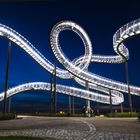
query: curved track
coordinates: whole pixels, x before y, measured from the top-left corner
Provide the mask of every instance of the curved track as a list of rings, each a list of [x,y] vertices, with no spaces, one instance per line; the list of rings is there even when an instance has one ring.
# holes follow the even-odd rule
[[[127,84],[109,79],[95,74],[87,71],[90,62],[109,63],[123,63],[129,59],[129,51],[123,43],[126,39],[128,39],[132,36],[136,35],[140,33],[140,18],[127,24],[123,26],[114,34],[113,39],[113,45],[114,51],[118,54],[114,56],[93,55],[92,49],[92,45],[90,39],[85,31],[82,27],[75,23],[71,21],[63,21],[56,24],[53,28],[50,35],[50,44],[55,56],[58,60],[65,68],[66,70],[61,69],[57,67],[56,70],[56,76],[65,79],[69,79],[74,78],[80,85],[85,86],[86,80],[89,84],[89,88],[100,91],[102,93],[98,93],[80,89],[79,88],[71,87],[63,85],[57,85],[56,88],[57,92],[74,96],[99,102],[108,104],[110,103],[110,99],[108,95],[109,93],[109,89],[111,89],[112,95],[112,104],[121,104],[124,100],[122,92],[128,93],[128,88]],[[32,57],[37,62],[41,65],[44,69],[53,74],[54,66],[51,62],[44,57],[30,42],[18,33],[12,29],[0,23],[0,36],[4,36],[16,44]],[[78,34],[82,40],[84,44],[85,48],[85,54],[75,59],[71,62],[64,54],[59,43],[59,34],[64,30],[71,30]],[[7,91],[8,97],[21,92],[29,90],[50,90],[50,84],[42,82],[31,82],[33,83],[28,83],[17,86],[12,88]],[[130,86],[130,93],[136,95],[140,95],[140,88],[135,86]],[[4,99],[4,93],[0,93],[0,101]]]

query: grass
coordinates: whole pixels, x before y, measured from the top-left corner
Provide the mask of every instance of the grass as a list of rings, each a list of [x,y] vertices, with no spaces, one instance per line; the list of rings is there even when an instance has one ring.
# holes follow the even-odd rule
[[[43,138],[30,137],[22,136],[0,136],[0,140],[44,140]],[[45,138],[45,140],[50,140],[54,140],[56,139],[49,138]]]

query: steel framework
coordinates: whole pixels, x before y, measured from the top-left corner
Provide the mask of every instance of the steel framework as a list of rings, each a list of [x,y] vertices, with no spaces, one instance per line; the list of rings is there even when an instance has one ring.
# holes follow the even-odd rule
[[[113,39],[113,46],[114,50],[118,55],[110,55],[106,56],[102,55],[93,55],[92,48],[92,44],[88,35],[84,29],[79,25],[71,21],[63,21],[56,24],[52,29],[50,36],[50,41],[51,47],[55,56],[60,63],[64,66],[66,70],[61,69],[56,66],[56,76],[65,79],[75,79],[80,85],[85,86],[87,81],[90,89],[98,90],[98,93],[96,92],[81,89],[64,85],[56,84],[56,92],[74,96],[90,100],[107,104],[110,104],[110,98],[109,94],[111,93],[112,104],[116,105],[121,104],[124,100],[123,94],[120,92],[128,93],[128,85],[124,83],[109,79],[87,71],[88,67],[91,62],[108,63],[122,63],[126,62],[129,58],[129,51],[123,43],[125,40],[130,38],[133,36],[140,34],[140,18],[127,24],[123,26],[114,34]],[[54,65],[41,54],[30,42],[17,32],[7,26],[0,24],[0,36],[3,36],[10,40],[16,44],[32,57],[40,65],[49,72],[53,74],[54,69]],[[59,43],[59,34],[64,30],[71,30],[78,34],[82,40],[84,44],[85,48],[85,54],[71,61],[67,58],[63,52]],[[46,90],[50,91],[51,86],[50,83],[38,82],[33,82],[31,83],[27,83],[8,89],[7,93],[7,97],[9,97],[22,92],[29,90]],[[130,85],[129,88],[131,94],[140,96],[140,87]],[[4,92],[0,94],[0,101],[4,100]],[[54,88],[51,89],[54,90]]]

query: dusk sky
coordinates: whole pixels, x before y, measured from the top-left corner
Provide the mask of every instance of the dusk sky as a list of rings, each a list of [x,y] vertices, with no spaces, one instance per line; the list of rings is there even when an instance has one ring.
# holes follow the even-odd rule
[[[84,1],[74,0],[65,1],[53,0],[42,2],[0,2],[0,23],[8,26],[15,30],[22,35],[29,41],[50,61],[54,64],[54,56],[50,46],[49,38],[52,27],[58,22],[64,20],[69,20],[73,21],[77,23],[85,29],[89,36],[92,42],[93,48],[93,54],[116,55],[113,49],[113,36],[116,31],[125,24],[136,19],[140,18],[140,10],[139,6],[140,4],[136,1],[126,1],[118,0],[116,1],[96,0],[94,2],[87,0]],[[9,71],[9,85],[10,87],[14,86],[28,82],[41,81],[46,82],[50,82],[50,73],[46,71],[35,61],[32,58],[16,45],[12,43],[11,55],[11,59]],[[140,86],[140,80],[139,76],[140,68],[140,54],[140,35],[125,42],[125,44],[129,50],[130,58],[128,62],[129,66],[129,70],[130,84]],[[72,60],[77,57],[84,54],[84,46],[82,41],[74,32],[68,31],[63,31],[60,35],[60,43],[63,51],[70,60]],[[110,78],[114,80],[125,82],[125,64],[111,64],[91,63],[89,67],[89,71],[105,77]],[[0,36],[0,91],[4,91],[5,72],[7,53],[8,40]],[[37,97],[40,101],[43,100],[44,96],[43,94],[38,94],[35,96],[30,95],[33,92],[28,92],[28,94],[16,95],[18,100],[24,101],[21,99],[30,100],[26,98],[30,97],[31,102]],[[72,85],[80,87],[77,83],[71,80],[64,80],[57,77],[57,83],[69,85],[74,86]],[[136,104],[138,108],[140,105],[140,97],[133,97],[133,104]],[[62,67],[61,65],[57,63],[57,66]]]

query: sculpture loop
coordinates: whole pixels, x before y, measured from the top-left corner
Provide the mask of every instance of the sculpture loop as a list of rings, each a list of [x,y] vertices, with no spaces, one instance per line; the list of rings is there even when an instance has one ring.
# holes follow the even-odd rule
[[[129,51],[123,43],[125,40],[131,38],[131,37],[140,33],[140,18],[127,24],[123,26],[114,34],[113,39],[113,45],[114,51],[118,54],[114,56],[112,55],[105,56],[103,55],[93,55],[92,49],[92,45],[90,39],[88,35],[82,27],[75,23],[71,21],[63,21],[56,24],[53,28],[50,35],[50,41],[51,47],[55,56],[60,63],[64,66],[66,70],[61,69],[56,66],[56,75],[61,78],[65,79],[69,79],[74,78],[76,82],[85,87],[87,81],[89,84],[89,88],[99,91],[98,93],[77,88],[64,85],[57,84],[56,89],[57,92],[74,96],[90,100],[107,104],[110,104],[109,89],[111,89],[112,97],[112,104],[116,105],[122,103],[124,100],[123,94],[120,92],[128,93],[128,89],[127,84],[109,79],[95,74],[88,71],[88,67],[91,62],[108,63],[123,63],[129,59]],[[54,65],[41,54],[30,42],[18,33],[12,29],[7,26],[0,24],[0,36],[4,36],[16,44],[32,57],[40,65],[46,70],[51,73],[53,73]],[[71,61],[67,58],[63,52],[59,43],[59,34],[64,30],[71,30],[78,34],[82,40],[84,44],[85,48],[85,54]],[[31,83],[27,83],[11,88],[7,91],[8,97],[12,96],[19,93],[29,90],[50,90],[50,83],[38,82],[33,82]],[[140,88],[135,86],[130,86],[130,93],[134,95],[140,95]],[[0,101],[4,100],[4,93],[0,93]]]

